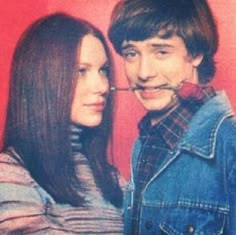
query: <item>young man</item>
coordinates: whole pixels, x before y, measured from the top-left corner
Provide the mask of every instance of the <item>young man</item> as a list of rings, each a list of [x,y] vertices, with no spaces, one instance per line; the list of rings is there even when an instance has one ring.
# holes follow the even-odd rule
[[[123,57],[126,74],[129,82],[137,98],[148,112],[139,124],[140,135],[134,146],[132,160],[131,177],[125,200],[125,231],[127,235],[140,234],[191,234],[204,235],[223,234],[232,235],[236,234],[236,122],[228,100],[224,92],[216,92],[208,83],[213,79],[215,71],[214,56],[217,50],[218,42],[217,28],[206,0],[126,0],[118,3],[113,12],[109,32],[109,37],[117,52]]]

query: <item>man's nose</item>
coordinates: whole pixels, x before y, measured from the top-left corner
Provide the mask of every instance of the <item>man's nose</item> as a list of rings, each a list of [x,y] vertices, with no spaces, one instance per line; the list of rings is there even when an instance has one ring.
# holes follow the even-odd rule
[[[149,80],[155,77],[156,76],[156,72],[155,67],[152,62],[153,59],[148,56],[142,56],[142,58],[140,60],[138,71],[138,78],[139,80],[144,82]]]

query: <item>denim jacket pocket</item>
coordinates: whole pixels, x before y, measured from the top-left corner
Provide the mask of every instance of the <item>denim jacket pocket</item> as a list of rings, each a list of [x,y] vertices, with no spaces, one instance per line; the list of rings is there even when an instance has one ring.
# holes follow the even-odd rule
[[[212,211],[203,209],[195,208],[182,208],[178,207],[169,209],[167,214],[164,219],[160,225],[160,229],[165,233],[163,234],[172,235],[219,235],[223,234],[223,229],[225,224],[226,218],[226,214],[218,211]]]

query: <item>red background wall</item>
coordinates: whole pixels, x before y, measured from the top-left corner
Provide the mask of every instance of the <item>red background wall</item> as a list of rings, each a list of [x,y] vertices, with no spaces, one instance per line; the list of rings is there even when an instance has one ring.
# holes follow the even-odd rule
[[[63,11],[78,17],[85,18],[93,23],[102,30],[106,35],[110,14],[112,9],[117,0],[93,0],[89,1],[85,0],[24,0],[17,1],[13,0],[0,0],[0,68],[1,74],[0,81],[0,143],[2,142],[8,93],[9,71],[9,66],[16,41],[24,29],[33,21],[39,17],[46,14],[58,11]],[[220,47],[216,57],[217,64],[218,68],[215,81],[213,83],[217,89],[222,88],[226,90],[232,103],[234,110],[236,110],[235,78],[236,66],[236,18],[234,14],[236,11],[236,4],[235,0],[227,0],[227,2],[220,0],[209,0],[216,17],[218,23],[220,36]],[[124,176],[128,178],[129,172],[129,163],[131,147],[133,141],[137,134],[137,130],[136,125],[144,111],[137,102],[133,94],[126,94],[125,92],[117,95],[114,135],[114,162],[118,167]],[[116,68],[117,84],[124,86],[127,84],[125,78],[121,59],[114,53]]]

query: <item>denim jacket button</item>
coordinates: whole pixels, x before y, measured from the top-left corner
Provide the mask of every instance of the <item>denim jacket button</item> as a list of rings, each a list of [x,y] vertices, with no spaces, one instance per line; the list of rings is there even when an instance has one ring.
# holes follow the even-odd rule
[[[194,234],[195,228],[191,225],[190,224],[187,228],[188,235],[189,234]]]
[[[146,159],[142,159],[141,161],[144,165],[147,161]]]
[[[148,220],[147,222],[146,220],[145,226],[147,230],[150,230],[153,226],[153,225],[152,221]]]

